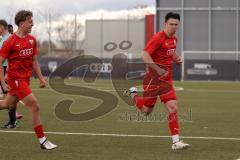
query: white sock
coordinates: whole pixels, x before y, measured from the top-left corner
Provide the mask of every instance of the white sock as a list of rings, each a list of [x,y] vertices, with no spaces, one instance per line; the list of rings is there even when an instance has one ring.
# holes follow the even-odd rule
[[[40,144],[42,144],[46,139],[45,135],[44,137],[40,138],[39,139]]]
[[[131,98],[133,99],[137,94],[138,93],[130,93]]]
[[[175,135],[173,135],[172,138],[173,143],[179,142],[179,135],[177,134]]]

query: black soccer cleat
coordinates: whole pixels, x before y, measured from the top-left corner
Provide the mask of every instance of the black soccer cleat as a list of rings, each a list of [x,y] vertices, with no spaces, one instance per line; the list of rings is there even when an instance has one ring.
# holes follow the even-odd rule
[[[15,123],[9,122],[0,128],[10,129],[19,127],[18,126],[18,125],[17,121],[13,122]]]

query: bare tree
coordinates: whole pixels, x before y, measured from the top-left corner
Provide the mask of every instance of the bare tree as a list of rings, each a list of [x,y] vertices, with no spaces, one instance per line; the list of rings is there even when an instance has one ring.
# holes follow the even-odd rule
[[[82,24],[77,22],[77,15],[75,15],[74,19],[70,20],[64,21],[55,29],[57,29],[58,37],[65,50],[72,52],[77,49],[77,44],[79,40],[80,36],[83,31],[83,26]]]
[[[52,49],[56,49],[57,48],[55,43],[51,41],[51,43],[48,42],[50,41],[45,41],[47,40],[43,41],[42,41],[40,45],[41,48],[48,48],[50,43],[52,48]]]
[[[52,45],[52,34],[53,30],[52,25],[52,20],[55,19],[60,16],[60,14],[52,9],[50,8],[46,9],[45,11],[39,10],[38,9],[38,13],[39,17],[38,15],[39,20],[44,22],[45,24],[46,22],[46,31],[48,35],[48,55],[51,55]]]
[[[9,3],[8,10],[7,10],[9,18],[8,23],[13,24],[14,22],[14,17],[16,10],[15,3],[14,5],[14,0],[9,0]]]

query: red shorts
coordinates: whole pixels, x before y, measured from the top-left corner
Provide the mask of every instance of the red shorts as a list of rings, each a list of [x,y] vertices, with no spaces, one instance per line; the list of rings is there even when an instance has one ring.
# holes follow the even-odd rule
[[[144,78],[143,83],[143,87],[144,91],[143,93],[144,101],[144,105],[148,107],[154,107],[155,104],[157,100],[158,95],[159,96],[162,102],[165,103],[169,101],[170,100],[175,100],[177,99],[175,91],[173,87],[173,82],[171,78],[171,74],[168,76],[164,78],[160,78],[159,76],[154,75],[150,73],[147,73]]]
[[[18,97],[19,100],[21,100],[25,97],[32,93],[32,91],[29,85],[30,85],[30,80],[20,80],[8,79],[7,81],[10,88],[10,90],[8,92],[10,95]]]

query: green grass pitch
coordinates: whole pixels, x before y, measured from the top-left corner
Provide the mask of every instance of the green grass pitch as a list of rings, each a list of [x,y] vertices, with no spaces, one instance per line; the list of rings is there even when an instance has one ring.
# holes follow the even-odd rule
[[[87,160],[185,160],[237,160],[240,156],[240,82],[175,82],[176,87],[183,87],[185,90],[177,91],[179,106],[179,114],[181,117],[180,128],[181,126],[181,135],[187,137],[182,139],[192,146],[188,150],[176,151],[171,151],[171,138],[167,137],[153,137],[156,136],[169,136],[168,124],[164,117],[167,113],[163,105],[159,103],[156,105],[151,119],[138,119],[133,117],[131,120],[125,117],[128,113],[131,117],[137,114],[135,108],[130,106],[125,103],[118,97],[119,101],[118,106],[110,113],[102,117],[86,122],[67,122],[56,117],[55,110],[55,106],[60,100],[73,98],[74,102],[71,108],[71,112],[76,113],[87,111],[102,102],[100,100],[76,95],[65,95],[56,92],[49,87],[42,89],[38,89],[38,80],[33,80],[31,85],[34,93],[39,99],[41,106],[41,119],[46,132],[57,132],[58,134],[48,133],[47,137],[52,141],[58,145],[57,149],[50,151],[44,151],[40,149],[38,142],[33,133],[25,133],[25,131],[32,131],[29,110],[20,103],[18,111],[24,115],[23,119],[19,121],[19,127],[15,129],[0,129],[0,160],[24,160],[28,159],[37,160],[74,160],[78,159]],[[102,90],[108,91],[117,96],[110,80],[98,80],[93,84],[89,84],[88,87],[96,88]],[[0,122],[2,126],[8,118],[7,111],[0,111]],[[67,83],[82,86],[83,82],[76,80],[67,80]],[[65,133],[83,133],[106,134],[105,136],[99,135],[63,134]],[[235,139],[216,139],[210,137],[225,138],[237,138]],[[147,135],[145,136],[127,136],[125,135]],[[209,137],[209,139],[200,139],[199,137]],[[111,136],[107,134],[115,134],[119,136]],[[3,131],[13,131],[12,133]],[[22,134],[18,131],[24,131]]]

